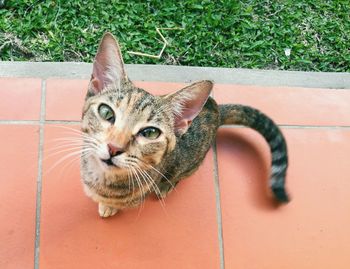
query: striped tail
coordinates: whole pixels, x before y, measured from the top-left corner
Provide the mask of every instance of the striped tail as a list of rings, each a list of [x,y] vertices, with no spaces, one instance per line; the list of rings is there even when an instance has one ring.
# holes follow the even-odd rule
[[[233,105],[219,105],[220,113],[220,125],[231,124],[243,125],[251,128],[259,132],[265,139],[269,145],[272,157],[270,185],[272,191],[276,199],[281,202],[288,202],[289,199],[285,189],[285,180],[288,164],[287,147],[285,139],[283,135],[275,123],[268,117],[256,109],[242,105]]]

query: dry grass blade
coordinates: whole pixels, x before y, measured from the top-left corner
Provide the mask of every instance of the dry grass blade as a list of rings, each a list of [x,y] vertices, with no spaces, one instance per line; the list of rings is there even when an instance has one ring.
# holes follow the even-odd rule
[[[184,28],[177,27],[171,28],[158,28],[157,26],[156,30],[159,35],[161,38],[163,42],[163,46],[161,50],[158,55],[154,55],[140,52],[128,51],[127,51],[129,54],[146,57],[158,59],[160,59],[165,49],[169,44],[167,40],[165,38],[160,31],[161,30],[184,30]]]

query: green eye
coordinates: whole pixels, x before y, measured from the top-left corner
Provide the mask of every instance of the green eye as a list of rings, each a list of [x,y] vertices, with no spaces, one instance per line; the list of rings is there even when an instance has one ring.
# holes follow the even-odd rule
[[[144,129],[143,129],[139,132],[139,136],[140,135],[148,139],[155,139],[159,137],[161,133],[162,132],[158,129],[154,127],[148,127]]]
[[[110,123],[114,123],[115,119],[114,113],[112,109],[107,105],[105,104],[101,104],[98,109],[98,112],[101,117],[106,120],[110,122]]]

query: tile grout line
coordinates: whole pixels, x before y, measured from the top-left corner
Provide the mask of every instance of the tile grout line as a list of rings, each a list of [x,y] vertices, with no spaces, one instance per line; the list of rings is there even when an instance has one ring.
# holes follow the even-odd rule
[[[74,120],[42,120],[44,121],[36,120],[0,120],[0,125],[40,125],[41,123],[48,124],[56,124],[69,125],[80,124],[81,122],[82,121]]]
[[[41,99],[40,112],[39,131],[39,135],[38,158],[38,172],[37,179],[36,202],[36,214],[35,233],[35,237],[34,260],[34,269],[39,269],[40,240],[40,232],[41,210],[41,205],[42,183],[42,165],[43,155],[44,133],[45,118],[46,106],[46,80],[44,79],[41,84]]]
[[[57,124],[68,125],[72,125],[81,124],[81,121],[75,120],[45,120],[45,124]]]
[[[219,183],[218,166],[217,149],[216,140],[215,140],[212,146],[213,150],[214,171],[214,182],[215,188],[216,208],[217,215],[218,235],[219,244],[220,264],[220,269],[225,269],[224,251],[223,236],[222,217],[221,202],[220,187]]]
[[[40,121],[38,120],[0,120],[0,125],[39,125],[40,123]]]

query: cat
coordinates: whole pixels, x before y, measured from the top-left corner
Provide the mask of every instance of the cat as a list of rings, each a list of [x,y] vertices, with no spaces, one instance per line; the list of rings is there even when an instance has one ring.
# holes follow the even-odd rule
[[[81,175],[85,193],[98,203],[98,212],[101,217],[113,216],[119,210],[140,206],[148,194],[155,193],[161,200],[171,191],[180,180],[189,176],[198,169],[215,139],[218,127],[225,124],[237,124],[253,128],[261,134],[269,144],[272,156],[270,187],[278,202],[287,202],[289,199],[285,189],[285,180],[288,163],[286,142],[280,130],[271,119],[252,107],[231,104],[219,105],[210,96],[214,83],[207,80],[197,82],[171,94],[160,96],[155,96],[133,85],[126,73],[119,45],[112,34],[106,32],[101,41],[93,65],[93,71],[84,103],[81,129],[84,142],[81,159]]]

